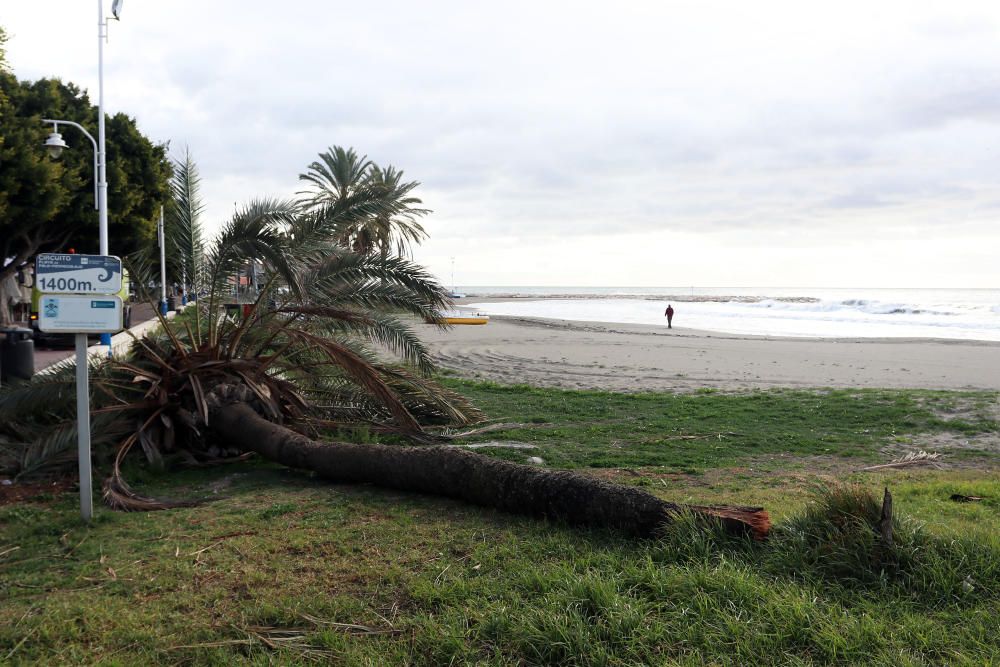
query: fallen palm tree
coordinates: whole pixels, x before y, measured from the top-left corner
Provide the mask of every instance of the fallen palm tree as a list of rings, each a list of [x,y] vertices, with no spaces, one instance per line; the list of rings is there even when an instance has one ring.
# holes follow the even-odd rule
[[[121,471],[124,460],[139,451],[149,464],[161,468],[176,462],[203,465],[238,459],[250,452],[291,467],[311,470],[328,479],[452,497],[501,510],[614,529],[637,535],[650,536],[683,512],[723,523],[729,530],[764,538],[769,528],[768,514],[759,508],[680,506],[636,489],[569,472],[513,464],[453,447],[434,446],[436,428],[466,428],[482,422],[482,415],[468,401],[429,378],[434,364],[407,322],[436,318],[449,304],[446,292],[425,270],[405,259],[343,247],[343,230],[363,218],[390,219],[406,211],[384,184],[364,184],[332,201],[314,202],[306,212],[294,204],[270,201],[252,202],[225,226],[201,265],[201,298],[182,315],[134,344],[125,358],[101,361],[92,368],[94,448],[111,470],[103,486],[107,504],[122,510],[154,510],[184,504],[145,497],[130,488]],[[17,475],[71,459],[75,435],[72,367],[65,367],[0,394],[0,420],[24,446],[13,467]],[[231,315],[224,306],[230,279],[251,264],[259,287],[254,301]],[[366,429],[416,444],[382,445],[322,442],[347,428]],[[389,364],[370,350],[376,347],[395,354],[402,364]],[[142,265],[131,266],[137,284],[148,284]]]
[[[219,434],[240,434],[224,437],[231,445],[251,449],[267,459],[295,468],[313,471],[328,480],[350,483],[370,483],[385,487],[451,497],[513,513],[548,517],[574,524],[610,528],[637,536],[652,537],[682,511],[722,522],[733,533],[748,533],[759,540],[766,536],[770,526],[768,515],[762,508],[685,506],[667,502],[639,489],[607,482],[568,471],[542,469],[513,463],[451,447],[440,446],[418,447],[318,442],[260,417],[246,401],[237,399],[211,408],[212,422]],[[229,393],[232,398],[241,392],[237,389]]]

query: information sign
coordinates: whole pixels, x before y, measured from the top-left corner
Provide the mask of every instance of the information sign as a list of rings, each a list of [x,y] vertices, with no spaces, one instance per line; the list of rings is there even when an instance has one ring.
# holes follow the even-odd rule
[[[38,324],[40,330],[47,333],[116,333],[122,329],[122,300],[116,295],[79,295],[43,294],[40,298]]]
[[[37,256],[35,276],[38,289],[41,293],[116,294],[122,289],[122,264],[120,258],[112,256],[71,254],[44,253]]]

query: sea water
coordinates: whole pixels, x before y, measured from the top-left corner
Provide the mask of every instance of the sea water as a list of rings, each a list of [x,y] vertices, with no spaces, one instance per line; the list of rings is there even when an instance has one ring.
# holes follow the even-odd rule
[[[929,338],[1000,341],[1000,289],[834,289],[763,287],[740,288],[648,287],[466,287],[469,303],[488,314],[551,318],[551,319],[667,326],[664,311],[668,302],[675,308],[674,326],[743,335],[854,338]],[[518,297],[508,302],[490,301],[490,297]],[[530,297],[547,297],[536,301]]]

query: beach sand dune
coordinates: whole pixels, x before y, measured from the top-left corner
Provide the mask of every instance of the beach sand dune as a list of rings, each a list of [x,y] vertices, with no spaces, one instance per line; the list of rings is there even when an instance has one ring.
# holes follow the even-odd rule
[[[419,333],[440,365],[464,376],[510,383],[578,389],[693,391],[704,387],[725,390],[786,387],[854,387],[1000,390],[1000,342],[911,339],[815,339],[752,337],[664,327],[494,316],[487,326],[456,326],[446,331],[424,324]]]

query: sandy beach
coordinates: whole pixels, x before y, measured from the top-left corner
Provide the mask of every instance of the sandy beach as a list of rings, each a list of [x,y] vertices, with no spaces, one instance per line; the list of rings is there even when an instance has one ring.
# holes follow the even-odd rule
[[[1000,390],[1000,343],[990,342],[918,339],[818,339],[749,337],[688,329],[496,316],[486,326],[457,326],[445,331],[430,325],[420,325],[419,335],[427,343],[440,366],[457,371],[462,376],[514,383],[581,389],[693,391],[702,388],[729,390],[786,387],[848,387]]]

